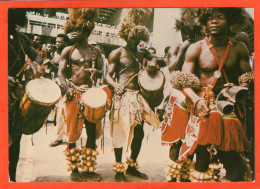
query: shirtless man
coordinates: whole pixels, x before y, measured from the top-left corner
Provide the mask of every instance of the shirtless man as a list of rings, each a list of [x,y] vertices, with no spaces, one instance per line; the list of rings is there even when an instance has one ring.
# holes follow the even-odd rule
[[[66,133],[68,144],[66,153],[67,159],[70,163],[68,171],[72,171],[70,177],[72,181],[83,181],[79,174],[78,167],[82,167],[83,171],[82,176],[98,181],[102,180],[101,179],[100,175],[94,172],[96,163],[96,156],[98,153],[96,150],[96,137],[98,137],[96,131],[100,125],[93,123],[87,121],[82,114],[83,112],[78,109],[82,93],[93,86],[93,81],[95,81],[102,76],[102,65],[101,54],[99,50],[93,47],[88,44],[88,38],[95,25],[94,23],[98,16],[98,9],[71,9],[70,14],[71,20],[67,24],[65,28],[65,33],[72,32],[75,37],[76,45],[65,47],[61,55],[58,74],[60,78],[62,86],[66,92],[65,112],[65,116],[64,120],[67,128]],[[76,142],[79,138],[81,134],[83,122],[85,123],[87,135],[87,139],[86,146],[82,147],[81,155],[82,159],[82,165],[79,156],[79,148],[76,147]],[[92,15],[91,19],[85,17],[83,23],[81,18],[83,18],[85,14]],[[77,27],[73,23],[81,21],[81,25]],[[86,156],[88,156],[88,164],[86,166]]]
[[[202,87],[201,92],[194,91],[193,86],[183,85],[183,92],[187,99],[191,101],[192,106],[196,111],[192,113],[201,119],[197,141],[190,149],[196,148],[196,159],[194,179],[199,180],[205,180],[209,179],[207,172],[209,165],[210,154],[207,148],[208,145],[214,145],[217,151],[218,157],[223,164],[226,171],[226,179],[230,181],[241,181],[245,170],[245,166],[240,154],[248,149],[248,142],[241,124],[234,113],[227,116],[222,116],[212,108],[215,102],[214,98],[223,88],[235,85],[248,86],[247,80],[241,80],[241,75],[251,70],[249,62],[248,50],[244,44],[230,39],[228,36],[230,26],[235,23],[236,19],[232,20],[231,15],[237,12],[239,17],[239,9],[233,8],[209,9],[212,12],[203,14],[200,18],[201,23],[207,27],[208,37],[191,45],[187,50],[182,72],[187,73],[194,73],[199,80]],[[223,126],[217,122],[223,119]],[[206,98],[211,99],[210,101],[206,101]],[[242,82],[238,82],[239,77]],[[220,68],[223,64],[223,69]],[[187,154],[190,154],[192,150]]]
[[[139,87],[137,79],[137,75],[140,70],[143,58],[149,59],[148,72],[151,74],[156,70],[156,59],[145,49],[138,49],[137,47],[141,40],[148,41],[149,37],[149,33],[146,27],[137,24],[131,28],[130,27],[131,32],[127,34],[122,31],[120,36],[127,41],[126,47],[121,47],[111,52],[108,58],[108,64],[106,78],[108,84],[113,87],[115,94],[113,98],[113,103],[111,111],[111,126],[112,144],[114,149],[116,164],[113,165],[113,169],[116,173],[115,178],[117,182],[128,182],[124,175],[124,163],[122,163],[122,159],[123,147],[128,139],[127,149],[132,138],[131,149],[131,156],[127,160],[128,167],[125,173],[144,179],[148,179],[147,175],[138,171],[138,165],[136,161],[140,151],[144,134],[143,126],[144,122],[142,116],[143,115],[146,121],[156,127],[158,127],[158,119],[147,103],[139,93]],[[134,11],[142,11],[140,10],[131,10]],[[121,28],[121,31],[125,30]]]
[[[27,22],[26,13],[25,9],[9,9],[8,14],[8,85],[9,121],[9,178],[11,182],[16,182],[16,170],[19,157],[20,149],[20,142],[22,134],[21,130],[18,128],[17,119],[17,115],[19,107],[20,99],[22,98],[24,89],[22,78],[24,72],[25,60],[26,54],[32,60],[34,64],[37,64],[37,69],[41,69],[40,68],[39,64],[41,64],[42,60],[33,47],[29,39],[24,35],[16,31],[16,25],[24,26]],[[35,76],[37,70],[33,70],[35,71]]]

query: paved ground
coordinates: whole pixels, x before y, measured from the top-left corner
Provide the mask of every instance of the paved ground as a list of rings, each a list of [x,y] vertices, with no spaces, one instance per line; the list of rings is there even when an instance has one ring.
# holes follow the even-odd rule
[[[65,141],[59,146],[51,148],[47,145],[55,138],[56,128],[52,123],[47,124],[47,128],[45,124],[39,131],[33,135],[22,135],[20,159],[18,163],[17,174],[17,182],[70,182],[69,177],[70,172],[67,171],[67,163],[65,159],[65,155],[63,153],[66,147]],[[141,171],[149,175],[149,180],[143,180],[127,175],[130,182],[165,182],[165,170],[168,159],[168,147],[160,145],[160,130],[152,131],[151,127],[145,124],[145,136],[140,154],[138,159]],[[112,150],[111,140],[108,121],[106,119],[105,131],[105,148],[103,153],[100,148],[100,144],[101,140],[97,140],[98,150],[100,154],[97,158],[97,163],[98,163],[96,172],[102,175],[103,179],[102,182],[115,182],[114,177],[114,173],[112,170],[112,165],[114,162],[114,153]],[[85,144],[86,140],[85,127],[81,139],[78,140],[77,145]],[[126,152],[124,152],[123,160],[126,160]]]

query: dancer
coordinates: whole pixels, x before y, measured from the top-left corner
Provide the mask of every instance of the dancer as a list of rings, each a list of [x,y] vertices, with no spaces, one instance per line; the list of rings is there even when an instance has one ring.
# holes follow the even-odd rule
[[[240,153],[245,152],[249,147],[248,141],[244,131],[242,125],[234,112],[225,116],[216,110],[215,98],[225,87],[229,87],[235,85],[247,86],[252,80],[253,73],[248,62],[248,50],[243,43],[232,40],[228,37],[230,30],[230,26],[240,23],[241,24],[244,18],[242,14],[243,9],[239,8],[211,8],[209,9],[199,9],[200,17],[200,22],[205,26],[208,33],[208,37],[193,44],[187,50],[184,64],[181,72],[177,72],[173,76],[171,82],[174,87],[182,91],[186,97],[185,103],[189,114],[189,122],[186,129],[185,138],[181,141],[183,142],[178,159],[180,161],[184,159],[189,155],[196,153],[196,159],[195,170],[191,174],[191,178],[196,181],[201,180],[207,180],[216,179],[209,168],[210,156],[216,152],[226,171],[226,181],[242,181],[246,168]],[[184,80],[179,80],[180,77]]]
[[[131,154],[127,161],[128,167],[125,173],[144,179],[148,179],[148,176],[138,170],[138,165],[137,160],[141,147],[144,134],[143,123],[144,125],[144,120],[150,124],[157,128],[159,124],[158,118],[141,95],[139,89],[137,78],[138,73],[142,67],[141,63],[144,57],[149,60],[148,70],[150,74],[154,73],[156,66],[156,58],[151,55],[146,49],[138,49],[137,47],[141,40],[145,41],[149,41],[149,34],[148,29],[144,26],[151,13],[149,9],[130,9],[127,16],[122,23],[120,33],[119,31],[119,36],[124,39],[127,43],[125,47],[121,47],[111,52],[108,58],[108,64],[106,78],[107,83],[113,88],[115,93],[112,102],[113,102],[111,110],[111,127],[112,143],[114,150],[116,163],[113,165],[113,169],[116,173],[115,178],[117,182],[128,182],[124,174],[124,164],[122,161],[123,147],[127,141],[127,148],[131,141]]]

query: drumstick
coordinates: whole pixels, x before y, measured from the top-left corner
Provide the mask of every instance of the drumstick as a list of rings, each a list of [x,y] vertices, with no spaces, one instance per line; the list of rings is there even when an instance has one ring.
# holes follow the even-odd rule
[[[127,81],[127,83],[123,86],[125,87],[138,75],[140,74],[138,73],[134,75]]]
[[[103,120],[104,119],[103,124],[102,128],[103,126],[102,130],[103,134],[102,138],[103,140],[100,141],[102,141],[101,145],[103,152],[104,155],[104,136],[105,123],[106,115],[106,110],[105,113]]]

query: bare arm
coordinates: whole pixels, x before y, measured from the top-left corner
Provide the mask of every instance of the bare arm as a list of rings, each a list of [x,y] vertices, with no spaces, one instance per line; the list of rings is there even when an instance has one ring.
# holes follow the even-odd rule
[[[241,71],[241,75],[246,72],[248,72],[252,71],[251,67],[249,63],[249,53],[247,48],[245,44],[240,42],[239,44],[238,42],[238,50],[239,54],[238,52],[239,58],[239,66]],[[247,83],[243,83],[240,85],[248,87],[248,84]]]
[[[97,59],[96,63],[97,63],[96,67],[97,71],[97,77],[100,78],[102,77],[103,73],[103,61],[101,55],[101,51],[98,49],[97,48],[98,56],[97,54]]]
[[[185,40],[179,48],[178,47],[178,46],[174,49],[170,49],[168,54],[169,60],[169,65],[168,67],[170,72],[171,72],[175,70],[180,70],[182,66],[182,62],[186,49],[189,47],[190,43],[187,39],[186,42]],[[176,56],[176,50],[178,49],[177,54]]]
[[[183,65],[182,70],[184,72],[194,73],[196,65],[196,63],[198,60],[199,54],[200,56],[201,49],[197,42],[194,44],[190,45],[186,53],[185,60],[185,61]],[[194,104],[196,105],[198,112],[199,117],[202,117],[207,115],[209,110],[206,104],[206,103],[205,99],[201,99],[191,88],[184,88],[183,91],[184,95],[191,99]]]
[[[114,90],[117,94],[121,94],[123,92],[124,88],[125,87],[115,82],[116,81],[112,78],[115,73],[116,69],[118,69],[119,65],[121,52],[120,49],[115,49],[117,50],[112,51],[109,56],[108,59],[108,63],[106,77],[105,77],[108,84],[114,88]]]
[[[71,50],[72,47],[70,45],[69,47],[65,47],[62,52],[61,54],[59,66],[58,75],[60,79],[61,83],[61,87],[65,90],[67,94],[72,94],[72,92],[70,88],[68,86],[66,82],[66,79],[68,72],[67,64],[69,63],[69,54]]]
[[[31,60],[32,60],[33,64],[32,63],[31,67],[33,71],[35,76],[37,76],[37,72],[40,72],[41,70],[42,59],[41,58],[38,54],[37,52],[33,47],[29,39],[25,36],[23,36],[25,40],[26,44],[26,49],[25,47],[26,53]]]
[[[40,65],[42,64],[42,59],[41,58],[36,51],[31,45],[28,49],[29,52],[28,53],[29,58],[34,62]],[[36,57],[34,58],[31,57]]]
[[[23,40],[22,39],[23,48],[25,45],[24,51],[25,49],[25,52],[32,61],[40,65],[41,63],[42,65],[42,60],[40,56],[39,56],[37,52],[33,47],[30,40],[26,35],[22,34],[20,34],[20,35]]]

